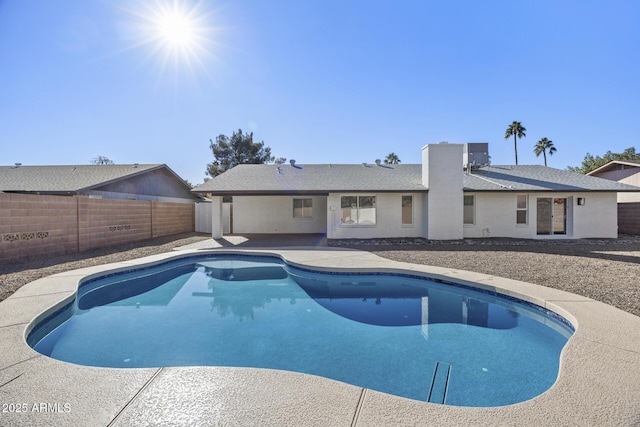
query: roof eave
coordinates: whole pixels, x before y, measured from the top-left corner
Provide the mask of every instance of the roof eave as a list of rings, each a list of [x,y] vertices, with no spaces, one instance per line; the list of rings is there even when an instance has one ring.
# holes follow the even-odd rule
[[[224,196],[230,196],[234,195],[239,196],[250,196],[259,195],[263,196],[276,195],[328,195],[331,193],[424,193],[428,192],[428,189],[386,189],[382,190],[370,189],[359,189],[361,190],[345,189],[317,190],[252,190],[248,191],[216,190],[201,190],[193,189],[192,192],[200,194],[208,194]]]
[[[586,175],[588,176],[592,176],[597,173],[609,171],[607,170],[611,169],[614,165],[618,164],[630,166],[640,168],[640,164],[629,162],[622,160],[612,160],[606,164],[594,170],[587,173]]]
[[[15,194],[24,194],[45,195],[49,195],[72,196],[78,193],[72,190],[46,191],[48,190],[41,191],[43,190],[3,190],[0,192]]]
[[[573,192],[580,193],[585,192],[594,193],[606,193],[629,192],[640,192],[640,186],[638,190],[632,189],[587,189],[583,188],[581,189],[577,188],[563,189],[516,189],[518,188],[511,189],[507,188],[503,189],[478,189],[464,188],[463,191],[466,192],[483,192],[487,193],[492,192],[500,193],[504,192],[535,193],[564,193]]]
[[[140,175],[160,169],[165,168],[167,169],[175,175],[175,173],[168,168],[165,164],[161,164],[152,167],[139,170],[132,173],[128,174],[109,180],[100,182],[95,184],[73,190],[76,192],[86,191],[93,190],[97,188],[102,187],[121,180],[133,177]],[[132,169],[136,169],[135,168],[132,164]],[[184,183],[187,187],[189,186],[185,183]]]

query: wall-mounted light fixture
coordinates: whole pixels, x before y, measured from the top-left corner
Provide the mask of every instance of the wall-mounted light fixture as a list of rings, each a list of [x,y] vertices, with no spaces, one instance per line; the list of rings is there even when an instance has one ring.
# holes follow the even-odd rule
[[[582,206],[584,206],[586,203],[586,198],[580,197],[578,198],[577,199],[577,205]]]

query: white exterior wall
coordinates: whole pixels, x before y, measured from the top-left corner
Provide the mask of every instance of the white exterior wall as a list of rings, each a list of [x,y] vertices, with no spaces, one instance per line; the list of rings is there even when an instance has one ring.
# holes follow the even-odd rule
[[[441,143],[426,145],[422,150],[422,184],[429,189],[426,207],[427,219],[423,237],[435,240],[454,240],[463,238],[463,167],[462,163],[463,153],[463,144],[454,144]]]
[[[587,193],[580,195],[576,195],[573,200],[574,210],[574,238],[618,238],[617,211],[617,193]],[[584,206],[576,206],[576,197],[584,197],[586,202]]]
[[[327,221],[327,207],[326,196],[233,196],[233,234],[264,234],[313,233],[325,233]],[[293,218],[293,198],[313,198],[313,218]]]
[[[341,196],[374,195],[373,193],[346,193],[342,194],[330,193],[327,200],[327,220],[326,225],[327,237],[337,239],[362,238],[362,239],[373,238],[418,237],[423,236],[423,198],[427,198],[425,193],[376,193],[376,225],[341,225]],[[402,195],[413,195],[413,225],[402,225]]]
[[[526,225],[516,225],[516,215],[517,195],[526,193],[519,192],[497,193],[468,193],[464,195],[475,195],[475,225],[463,225],[464,238],[495,237],[502,237],[532,239],[603,238],[617,238],[617,214],[616,193],[528,193],[528,221]],[[537,199],[539,198],[567,198],[567,234],[549,235],[537,235]],[[577,197],[585,198],[586,203],[582,206],[577,205]]]
[[[640,192],[619,192],[618,195],[617,199],[618,203],[635,203],[640,202]]]

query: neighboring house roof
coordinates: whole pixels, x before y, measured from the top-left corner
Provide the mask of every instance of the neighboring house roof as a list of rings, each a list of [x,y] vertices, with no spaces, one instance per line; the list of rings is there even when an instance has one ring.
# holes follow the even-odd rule
[[[629,166],[633,168],[640,168],[640,160],[614,160],[586,174],[587,175],[591,176],[619,167],[619,165]]]
[[[163,164],[128,164],[126,165],[73,165],[51,166],[0,166],[0,191],[48,194],[73,194],[83,191],[87,191],[119,181],[161,169],[172,175],[188,189],[189,185],[167,166]]]
[[[429,190],[421,184],[422,164],[388,165],[331,165],[239,165],[195,188],[194,192],[222,195],[261,194],[321,194],[331,192],[423,192]],[[635,187],[603,179],[537,165],[521,165],[517,166],[491,166],[474,169],[471,174],[464,173],[461,166],[460,172],[463,176],[463,186],[466,191],[638,191]]]

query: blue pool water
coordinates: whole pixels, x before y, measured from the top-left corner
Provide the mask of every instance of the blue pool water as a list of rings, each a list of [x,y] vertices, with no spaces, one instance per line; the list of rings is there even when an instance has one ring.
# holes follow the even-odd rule
[[[376,274],[327,274],[295,268],[275,258],[222,255],[205,258],[194,258],[83,282],[73,303],[33,329],[27,340],[38,352],[56,359],[83,365],[108,367],[223,366],[272,368],[313,374],[412,399],[464,406],[500,406],[528,400],[550,388],[558,376],[560,353],[574,329],[565,320],[534,305],[461,286],[406,275]]]

